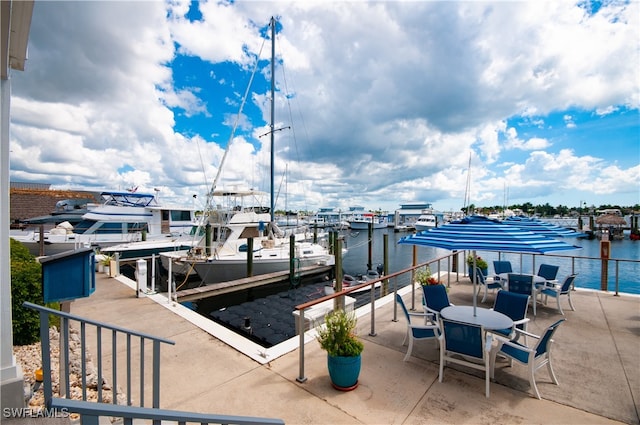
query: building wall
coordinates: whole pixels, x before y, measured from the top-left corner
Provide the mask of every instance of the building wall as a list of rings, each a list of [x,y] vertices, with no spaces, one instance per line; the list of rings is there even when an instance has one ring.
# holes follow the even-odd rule
[[[10,221],[12,226],[22,220],[50,214],[54,211],[57,202],[66,199],[91,199],[94,203],[98,201],[99,194],[87,191],[53,190],[34,189],[26,188],[11,188],[9,196],[10,198]]]

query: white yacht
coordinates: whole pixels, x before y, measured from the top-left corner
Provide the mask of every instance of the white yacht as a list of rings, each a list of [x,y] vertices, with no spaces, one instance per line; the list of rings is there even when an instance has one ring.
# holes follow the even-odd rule
[[[67,221],[58,224],[48,232],[29,231],[20,233],[14,232],[10,236],[26,245],[33,255],[50,255],[83,247],[92,247],[100,249],[119,244],[161,238],[167,238],[189,235],[194,225],[197,225],[194,208],[173,206],[161,206],[154,195],[134,192],[103,191],[100,195],[102,203],[88,203],[86,211],[79,222],[72,224]]]

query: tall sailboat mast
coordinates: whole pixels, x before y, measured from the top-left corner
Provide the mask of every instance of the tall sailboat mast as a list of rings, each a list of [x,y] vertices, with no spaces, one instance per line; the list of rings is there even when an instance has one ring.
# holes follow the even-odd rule
[[[275,222],[274,210],[275,212],[275,203],[274,182],[275,174],[274,165],[275,153],[274,155],[275,148],[274,137],[275,130],[274,126],[275,118],[275,21],[274,17],[271,17],[270,26],[271,24],[271,39],[272,43],[271,56],[271,105],[270,128],[270,145],[271,143],[270,151],[270,188],[270,216],[271,222]]]

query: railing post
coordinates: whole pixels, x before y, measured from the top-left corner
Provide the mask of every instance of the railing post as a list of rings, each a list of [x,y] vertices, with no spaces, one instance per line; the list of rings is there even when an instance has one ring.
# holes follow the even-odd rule
[[[615,260],[615,292],[614,296],[619,296],[619,260]]]
[[[117,404],[117,361],[117,334],[116,330],[112,330],[112,343],[111,341],[112,356],[112,403]]]
[[[71,397],[70,390],[70,385],[68,377],[69,365],[68,357],[69,353],[69,323],[68,319],[63,317],[60,321],[59,338],[59,395],[62,397]],[[66,303],[61,303],[61,308],[64,304]],[[68,302],[66,306],[68,309]]]
[[[411,279],[410,285],[411,283],[411,310],[415,312],[415,284],[414,286],[415,278],[415,268],[417,264],[418,260],[418,256],[417,251],[418,246],[417,245],[413,245],[412,256],[412,266],[411,275],[410,279]]]
[[[304,374],[304,339],[305,335],[304,316],[304,309],[300,309],[297,320],[299,321],[298,330],[299,328],[299,376],[296,378],[297,382],[304,383],[307,379]]]
[[[145,343],[145,338],[141,336],[140,341],[140,376],[143,377],[145,369],[144,359]],[[144,393],[144,380],[140,378],[140,407],[144,407],[145,400]]]
[[[370,324],[370,331],[369,336],[376,336],[375,327],[375,284],[371,284],[370,297],[370,304],[371,310],[370,308],[371,314],[370,312],[371,317]],[[382,289],[382,285],[381,285],[381,291]]]
[[[152,379],[153,383],[153,394],[152,407],[156,408],[160,408],[160,341],[154,339],[153,344],[153,375]]]
[[[44,387],[44,398],[45,404],[48,408],[53,395],[52,388],[52,373],[51,366],[50,345],[48,319],[48,313],[43,311],[39,311],[40,323],[41,354],[43,371]]]

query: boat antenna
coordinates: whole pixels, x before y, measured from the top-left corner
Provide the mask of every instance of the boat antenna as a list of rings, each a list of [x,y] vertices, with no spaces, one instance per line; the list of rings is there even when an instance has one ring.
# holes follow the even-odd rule
[[[466,209],[466,213],[468,217],[469,213],[470,205],[470,180],[471,158],[471,154],[470,152],[468,166],[467,179],[466,186],[464,203],[463,210]]]

